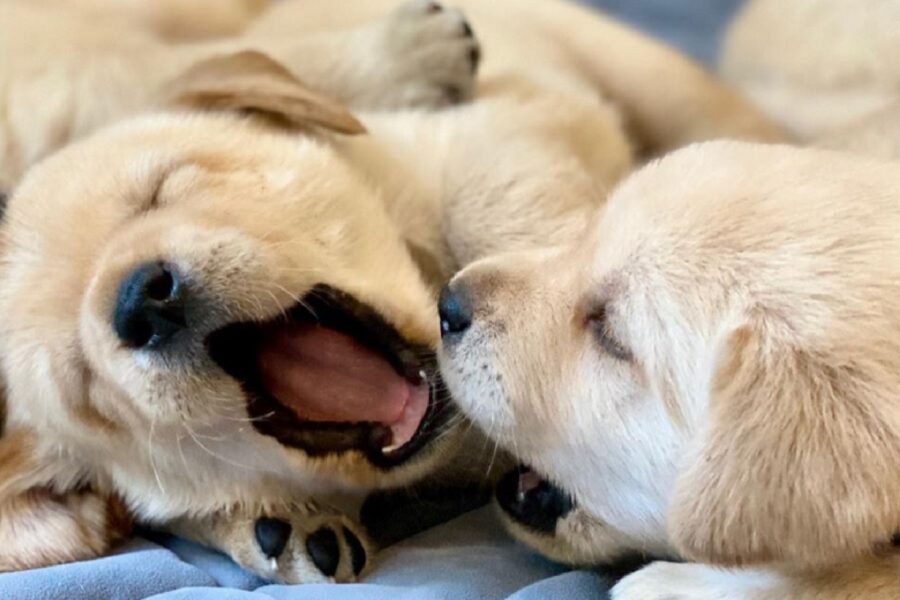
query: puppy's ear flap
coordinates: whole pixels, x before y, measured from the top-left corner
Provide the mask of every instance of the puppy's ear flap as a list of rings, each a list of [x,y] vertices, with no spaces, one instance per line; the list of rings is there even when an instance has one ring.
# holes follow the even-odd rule
[[[690,560],[730,566],[775,562],[802,569],[817,568],[871,553],[888,545],[894,533],[900,530],[900,436],[898,430],[896,375],[878,361],[859,363],[837,358],[829,352],[807,352],[776,340],[763,329],[748,325],[733,332],[724,346],[711,388],[708,426],[679,479],[669,515],[669,534],[676,548]]]
[[[341,104],[309,89],[283,66],[266,55],[256,51],[248,50],[213,58],[197,63],[170,83],[167,88],[167,104],[192,109],[225,111],[258,114],[288,125],[303,127],[315,126],[345,134],[358,134],[366,132],[364,126]]]
[[[87,488],[71,489],[58,489],[59,479],[66,479],[71,473],[60,476],[61,467],[52,463],[52,458],[40,458],[33,435],[23,430],[5,431],[0,439],[0,572],[34,568],[96,557],[103,554],[131,531],[131,519],[123,504],[117,498],[100,494]]]

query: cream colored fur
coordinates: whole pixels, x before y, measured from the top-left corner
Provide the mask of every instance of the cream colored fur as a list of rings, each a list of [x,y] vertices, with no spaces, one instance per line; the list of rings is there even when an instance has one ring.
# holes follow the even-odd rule
[[[446,342],[440,358],[446,382],[465,412],[501,443],[573,495],[582,511],[592,516],[605,548],[588,548],[595,556],[633,551],[681,557],[697,563],[657,563],[624,579],[611,592],[615,599],[712,598],[886,599],[900,597],[900,568],[890,542],[900,524],[900,415],[895,404],[900,382],[900,237],[900,207],[894,195],[900,180],[895,164],[809,149],[727,143],[693,145],[643,169],[619,187],[585,236],[556,250],[489,258],[467,267],[451,284],[467,293],[474,308],[474,325],[459,338]],[[587,534],[556,532],[571,551]],[[739,566],[759,566],[761,570],[727,570]]]
[[[720,67],[722,75],[803,140],[880,155],[892,150],[885,141],[897,136],[873,136],[866,132],[886,126],[896,130],[897,124],[896,107],[900,101],[900,66],[894,58],[900,51],[900,35],[895,25],[900,17],[900,5],[892,0],[870,0],[863,2],[852,0],[750,0],[736,18],[725,39]]]
[[[442,112],[351,113],[293,77],[354,107],[435,107],[465,98],[473,91],[475,42],[465,34],[463,13],[443,8],[437,16],[426,2],[353,4],[353,10],[335,10],[333,1],[280,3],[236,40],[172,46],[153,33],[128,35],[72,13],[49,14],[23,2],[0,3],[0,24],[15,15],[18,26],[0,36],[8,102],[2,131],[3,183],[14,190],[3,231],[0,358],[7,383],[9,433],[33,440],[24,463],[10,463],[10,478],[24,483],[5,492],[10,507],[38,486],[60,493],[82,488],[120,496],[133,516],[213,544],[262,576],[289,582],[322,580],[305,551],[305,536],[321,524],[363,532],[343,515],[309,497],[402,484],[434,472],[441,460],[467,446],[459,430],[450,430],[405,468],[381,472],[355,452],[316,459],[261,435],[247,422],[246,399],[236,382],[213,366],[200,347],[177,370],[150,355],[123,349],[109,323],[115,291],[125,273],[146,260],[176,262],[215,301],[205,331],[235,320],[273,318],[319,282],[339,288],[370,304],[408,340],[435,347],[439,337],[433,302],[438,287],[462,266],[490,254],[573,240],[610,187],[632,168],[635,148],[656,153],[693,140],[723,135],[777,140],[780,131],[693,63],[621,26],[564,3],[464,2],[476,31],[485,41],[484,78],[477,103]],[[250,525],[262,514],[292,522],[291,551],[272,563],[256,547]],[[266,124],[228,114],[169,113],[125,119],[157,103],[223,112],[249,111],[267,118]],[[11,566],[36,565],[66,559],[47,538],[44,549]],[[87,519],[92,536],[107,526],[98,507]],[[337,580],[352,579],[344,542]],[[104,551],[106,546],[86,544],[77,558]],[[596,49],[610,43],[620,48],[617,60]],[[345,138],[328,131],[359,132],[359,122],[369,134]],[[97,127],[120,118],[126,121],[90,136]],[[273,124],[302,126],[303,131],[278,129]],[[3,537],[14,555],[17,538]]]

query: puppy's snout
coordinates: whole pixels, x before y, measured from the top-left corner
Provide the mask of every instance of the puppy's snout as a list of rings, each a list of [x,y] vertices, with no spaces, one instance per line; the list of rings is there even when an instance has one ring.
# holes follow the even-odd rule
[[[472,324],[472,307],[467,291],[461,286],[448,286],[444,287],[440,295],[439,304],[439,313],[441,325],[441,337],[463,333]]]
[[[158,348],[170,341],[178,332],[186,328],[185,310],[186,288],[181,277],[172,265],[162,262],[154,262],[140,265],[125,276],[119,287],[113,320],[114,329],[123,343],[130,348]]]

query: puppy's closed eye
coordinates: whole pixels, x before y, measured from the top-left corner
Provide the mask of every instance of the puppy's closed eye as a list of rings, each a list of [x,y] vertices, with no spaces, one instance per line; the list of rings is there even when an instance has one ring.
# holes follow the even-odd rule
[[[631,353],[619,340],[616,336],[609,321],[608,303],[604,303],[598,305],[588,312],[586,319],[586,325],[596,341],[605,352],[617,359],[622,360],[631,360]]]
[[[0,190],[0,220],[1,222],[4,216],[8,200],[8,195],[4,192]]]

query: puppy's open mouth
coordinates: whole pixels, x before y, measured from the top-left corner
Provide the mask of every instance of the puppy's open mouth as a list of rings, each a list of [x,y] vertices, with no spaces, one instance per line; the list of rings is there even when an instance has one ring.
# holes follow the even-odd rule
[[[375,310],[342,291],[319,284],[282,317],[259,323],[236,323],[212,333],[206,341],[210,355],[217,364],[241,383],[248,397],[248,412],[257,431],[314,456],[354,451],[362,452],[374,465],[385,469],[401,464],[419,451],[447,418],[450,407],[441,393],[433,350],[408,342]]]
[[[552,535],[555,531],[558,520],[565,517],[576,505],[569,494],[546,480],[535,471],[528,467],[520,465],[505,475],[498,483],[496,489],[496,498],[501,508],[510,518],[535,531]]]

